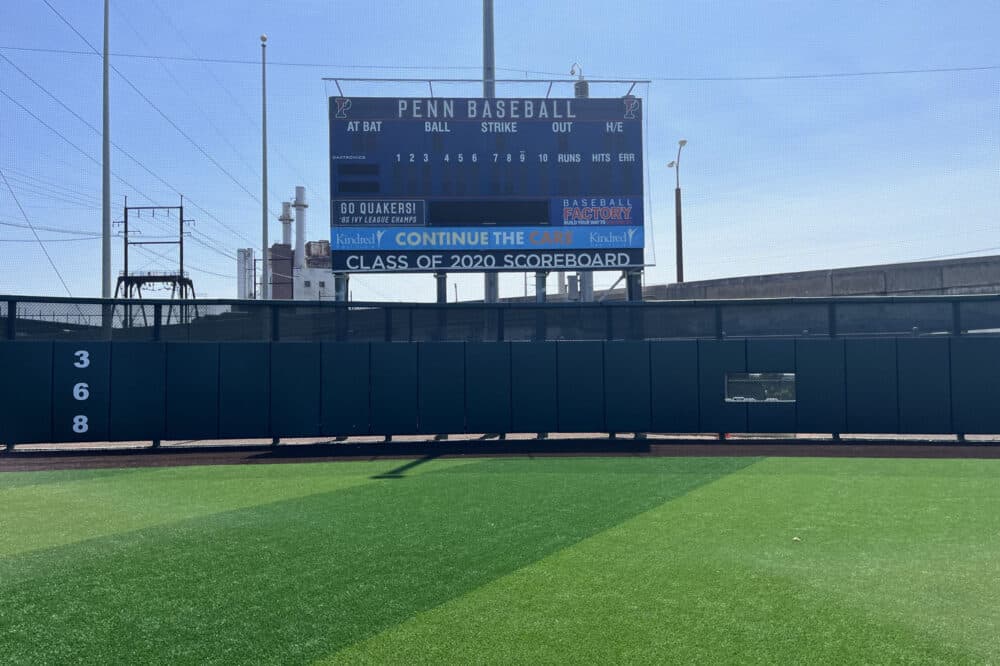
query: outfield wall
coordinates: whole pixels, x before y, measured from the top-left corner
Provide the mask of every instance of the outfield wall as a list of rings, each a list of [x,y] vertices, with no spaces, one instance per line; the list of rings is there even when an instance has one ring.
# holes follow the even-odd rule
[[[200,342],[0,341],[0,443],[76,442],[427,434],[543,432],[698,432],[965,434],[1000,434],[1000,337],[982,334],[863,338],[710,339],[651,341],[513,342]],[[727,372],[795,373],[795,402],[737,403],[724,399]]]

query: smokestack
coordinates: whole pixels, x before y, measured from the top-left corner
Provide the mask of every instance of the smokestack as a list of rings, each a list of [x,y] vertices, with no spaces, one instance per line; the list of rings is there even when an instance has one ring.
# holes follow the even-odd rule
[[[282,213],[279,219],[282,225],[282,243],[291,246],[291,225],[292,221],[291,208],[291,202],[282,202]]]
[[[305,186],[296,186],[294,206],[295,210],[295,235],[294,268],[299,269],[304,267],[305,230],[306,214],[305,210],[308,206],[305,195]]]

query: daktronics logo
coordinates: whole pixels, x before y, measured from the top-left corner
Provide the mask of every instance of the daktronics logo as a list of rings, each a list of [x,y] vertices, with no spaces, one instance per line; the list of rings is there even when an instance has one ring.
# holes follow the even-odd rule
[[[344,249],[357,249],[380,248],[382,239],[385,234],[385,230],[353,230],[351,231],[338,231],[334,233],[334,243],[336,247]]]
[[[583,225],[592,224],[632,224],[632,203],[630,199],[616,198],[588,198],[586,199],[563,199],[562,222],[569,225],[578,224]]]
[[[610,231],[594,231],[590,232],[589,237],[590,247],[632,247],[637,228],[631,228],[627,229]]]

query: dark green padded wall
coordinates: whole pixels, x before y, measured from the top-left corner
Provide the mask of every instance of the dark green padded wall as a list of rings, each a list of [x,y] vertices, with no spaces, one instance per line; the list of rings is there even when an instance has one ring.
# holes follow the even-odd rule
[[[322,403],[321,408],[322,434],[332,436],[361,435],[370,433],[370,347],[368,343],[330,343],[321,344]]]
[[[109,423],[109,438],[116,441],[149,440],[159,440],[165,436],[165,343],[147,342],[116,342],[111,347],[111,405]]]
[[[259,438],[271,436],[270,419],[270,342],[228,342],[220,344],[220,359],[219,429],[221,438]]]
[[[540,342],[538,343],[511,343],[511,411],[513,432],[553,432],[557,430],[558,391],[557,384],[557,342]]]
[[[951,377],[954,432],[966,434],[994,434],[1000,432],[1000,371],[1000,337],[974,337],[964,336],[951,338]]]
[[[558,391],[558,430],[562,432],[605,432],[604,404],[603,343],[598,341],[585,342],[557,342]]]
[[[833,339],[801,339],[795,341],[796,365],[796,431],[802,433],[841,433],[846,431],[844,341]]]
[[[895,339],[849,339],[845,341],[845,375],[846,385],[847,431],[854,433],[895,433],[899,431]]]
[[[465,389],[466,423],[467,431],[474,433],[505,433],[511,431],[511,388],[510,343],[483,343],[475,342],[465,344],[465,364],[466,380]]]
[[[218,437],[219,403],[219,343],[166,343],[166,424],[165,438],[173,440],[192,439],[213,439]]]
[[[795,372],[795,345],[793,340],[769,340],[747,339],[747,372]],[[763,402],[763,403],[747,403],[748,430],[752,432],[779,433],[791,433],[796,431],[796,404],[792,403]]]
[[[459,342],[418,343],[418,384],[419,432],[428,434],[443,433],[459,433],[465,431],[465,355],[464,344]]]
[[[378,434],[412,434],[417,432],[418,424],[418,409],[417,344],[383,343],[371,343],[372,401],[372,432]]]
[[[606,429],[612,432],[624,431],[639,432],[648,432],[651,428],[651,404],[650,381],[651,371],[649,342],[604,342],[604,384]]]
[[[53,344],[49,342],[0,342],[0,373],[4,377],[0,384],[0,445],[23,443],[45,443],[53,441],[52,426],[53,421],[52,406],[52,376]]]
[[[953,432],[951,418],[950,340],[946,338],[899,338],[896,345],[898,374],[899,428],[902,433],[932,434]]]
[[[699,402],[698,348],[695,340],[649,342],[650,350],[651,432],[695,433],[700,431]]]
[[[746,368],[746,344],[744,340],[698,340],[699,378],[700,431],[717,433],[742,432],[747,431],[747,407],[745,403],[725,403],[725,377],[728,372],[744,372]]]
[[[320,434],[321,369],[320,358],[320,344],[311,342],[276,342],[271,344],[270,395],[272,434],[276,437],[313,437]]]

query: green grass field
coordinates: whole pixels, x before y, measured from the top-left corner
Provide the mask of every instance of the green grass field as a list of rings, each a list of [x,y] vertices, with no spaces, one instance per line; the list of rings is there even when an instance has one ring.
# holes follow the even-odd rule
[[[0,663],[618,663],[1000,663],[1000,461],[741,458],[544,458],[540,459],[457,459],[52,472],[0,473]]]

